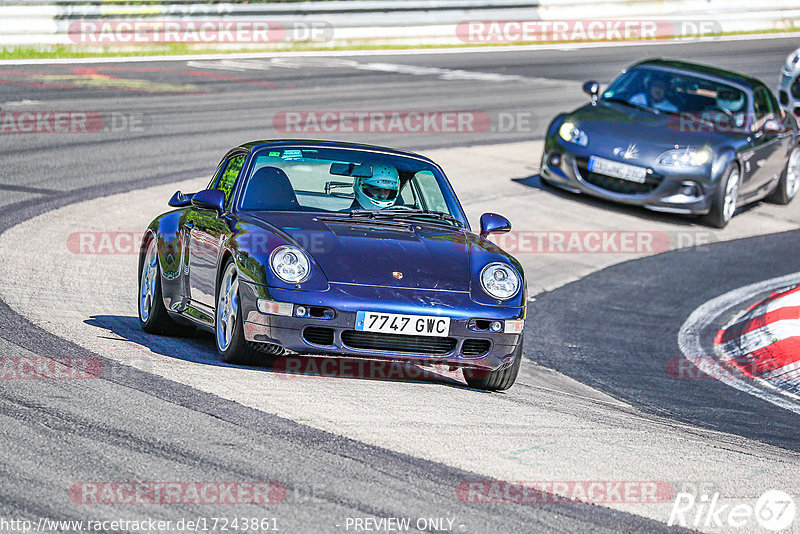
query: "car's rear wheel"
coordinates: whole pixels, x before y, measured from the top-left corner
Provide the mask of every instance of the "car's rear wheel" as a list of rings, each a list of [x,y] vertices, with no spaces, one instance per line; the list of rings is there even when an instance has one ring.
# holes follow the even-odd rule
[[[778,185],[773,193],[770,194],[769,200],[777,204],[784,205],[789,204],[796,195],[800,186],[800,146],[796,146],[791,152],[788,159],[786,167],[781,175]]]
[[[735,212],[738,198],[740,179],[739,166],[735,163],[731,163],[725,171],[723,175],[718,188],[714,195],[711,210],[705,217],[706,223],[715,228],[724,228],[732,218]]]
[[[518,345],[514,352],[514,360],[511,365],[494,371],[473,369],[464,369],[464,376],[468,385],[474,388],[491,391],[500,391],[509,389],[515,382],[521,366],[523,341],[521,337]]]
[[[171,319],[163,302],[160,271],[158,259],[158,251],[155,238],[151,238],[147,246],[139,276],[138,313],[140,325],[144,331],[152,334],[169,335],[185,335],[193,329],[177,323]]]
[[[244,334],[244,325],[238,290],[239,286],[237,269],[233,261],[229,260],[224,268],[223,273],[217,293],[217,304],[215,312],[215,336],[217,348],[223,362],[232,364],[249,365],[258,364],[263,365],[272,363],[275,359],[287,351],[276,345],[248,343]]]

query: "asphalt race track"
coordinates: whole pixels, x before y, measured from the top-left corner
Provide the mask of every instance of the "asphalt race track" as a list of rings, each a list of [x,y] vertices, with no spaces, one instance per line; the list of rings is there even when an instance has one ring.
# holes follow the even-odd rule
[[[537,359],[540,363],[624,400],[645,411],[689,424],[757,440],[796,452],[800,451],[797,430],[797,414],[733,389],[721,381],[702,375],[670,373],[671,363],[683,357],[677,342],[679,328],[693,310],[713,297],[745,285],[800,271],[800,260],[792,253],[798,240],[798,231],[789,232],[674,251],[610,267],[559,289],[539,296],[530,311],[537,318],[537,327],[546,341]],[[741,310],[741,306],[718,318],[716,324],[719,328]],[[718,329],[713,327],[702,333],[704,344],[709,345]],[[719,279],[712,284],[708,280],[721,268]],[[632,320],[631,309],[636,313],[636,320]]]
[[[760,204],[737,216],[725,231],[711,231],[692,220],[632,210],[543,188],[536,178],[544,129],[552,116],[585,102],[579,83],[591,77],[605,84],[630,62],[652,56],[690,59],[740,70],[775,84],[781,64],[797,40],[776,38],[666,45],[370,55],[308,56],[101,63],[0,64],[1,111],[85,111],[103,116],[102,127],[92,133],[9,133],[2,135],[0,193],[0,356],[97,357],[105,370],[98,380],[0,380],[2,466],[0,516],[7,518],[81,520],[273,517],[284,532],[346,532],[348,518],[383,517],[448,518],[457,532],[666,532],[671,503],[475,503],[462,500],[456,490],[464,481],[667,481],[675,487],[706,485],[730,501],[757,499],[767,488],[794,492],[800,468],[799,415],[712,379],[682,380],[669,376],[668,363],[682,356],[676,338],[683,322],[700,304],[738,287],[800,270],[796,249],[800,204],[781,207]],[[147,336],[135,325],[135,254],[70,254],[67,235],[76,231],[141,231],[177,186],[200,188],[227,149],[246,140],[274,137],[317,137],[354,140],[417,150],[442,163],[473,222],[485,210],[508,214],[515,228],[656,230],[711,244],[644,257],[640,254],[523,255],[531,296],[523,366],[518,383],[506,393],[486,394],[463,386],[457,373],[443,373],[441,382],[356,379],[286,379],[269,370],[220,365],[209,336],[175,339]],[[273,481],[287,490],[277,504],[96,505],[79,503],[70,491],[76,484],[129,481]],[[284,132],[276,116],[292,110],[471,110],[489,115],[491,127],[480,132],[416,133]],[[742,310],[732,309],[713,324],[720,325]]]

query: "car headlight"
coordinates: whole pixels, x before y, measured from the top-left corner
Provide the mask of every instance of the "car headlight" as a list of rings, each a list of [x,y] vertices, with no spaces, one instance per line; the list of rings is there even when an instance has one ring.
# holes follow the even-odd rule
[[[284,282],[296,284],[305,281],[308,277],[310,273],[310,264],[305,254],[297,247],[290,245],[284,245],[275,249],[272,253],[270,259],[270,265],[274,274]]]
[[[584,131],[576,127],[574,123],[567,121],[560,126],[559,131],[559,136],[566,141],[577,144],[584,147],[588,145],[588,136]]]
[[[517,294],[520,286],[520,279],[515,270],[508,265],[503,263],[491,263],[484,267],[480,275],[481,284],[484,290],[488,295],[501,300],[505,300],[510,298]]]
[[[677,149],[667,151],[660,156],[658,161],[660,165],[683,167],[694,167],[704,165],[710,161],[712,156],[712,151],[707,148],[697,149],[689,148]]]

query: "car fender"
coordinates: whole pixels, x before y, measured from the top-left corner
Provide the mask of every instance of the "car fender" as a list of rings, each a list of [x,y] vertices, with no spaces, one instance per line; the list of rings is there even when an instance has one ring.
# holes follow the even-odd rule
[[[150,240],[155,239],[158,253],[158,258],[163,298],[165,306],[169,311],[173,302],[182,298],[185,293],[183,272],[185,261],[185,249],[180,229],[187,210],[181,209],[164,213],[153,220],[149,225],[142,238],[140,249],[138,265],[139,273],[141,273],[146,252]]]
[[[711,184],[718,184],[726,170],[732,162],[736,162],[742,170],[742,162],[740,157],[732,147],[726,147],[728,146],[720,148],[714,160],[712,166],[710,180],[711,178]]]
[[[228,257],[232,257],[235,263],[241,280],[245,282],[275,288],[309,291],[325,291],[329,289],[328,279],[312,255],[299,243],[281,229],[262,222],[257,223],[244,220],[240,220],[231,236],[225,240],[220,252],[217,271],[219,276]],[[310,263],[311,273],[308,279],[298,284],[289,284],[279,279],[273,272],[269,264],[271,255],[274,250],[283,245],[295,246],[304,252]]]

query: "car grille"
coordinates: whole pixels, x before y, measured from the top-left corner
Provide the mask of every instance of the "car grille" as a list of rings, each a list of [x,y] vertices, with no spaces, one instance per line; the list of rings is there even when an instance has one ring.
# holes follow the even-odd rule
[[[599,188],[615,193],[637,195],[646,194],[653,191],[660,183],[662,178],[660,176],[648,174],[645,183],[638,183],[588,171],[588,159],[584,158],[577,158],[576,163],[581,179]]]
[[[486,354],[489,350],[491,346],[490,340],[486,339],[466,339],[463,344],[461,353],[465,356],[480,356]]]
[[[308,327],[303,330],[303,339],[309,343],[324,346],[328,346],[333,345],[334,339],[334,332],[332,328],[318,327]]]
[[[451,352],[455,349],[457,341],[453,338],[447,337],[413,336],[347,330],[342,333],[342,340],[345,345],[352,348],[430,355],[443,355]]]

